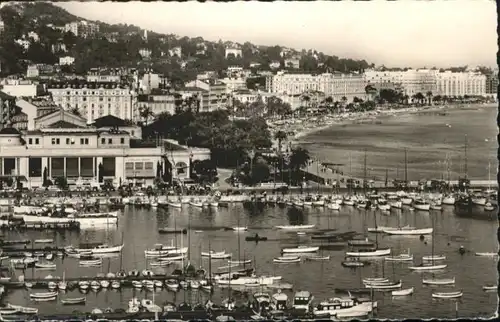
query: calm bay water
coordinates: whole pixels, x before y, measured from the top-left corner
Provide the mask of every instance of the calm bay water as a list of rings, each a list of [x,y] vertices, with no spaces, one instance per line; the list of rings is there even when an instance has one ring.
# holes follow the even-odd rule
[[[374,293],[379,305],[377,317],[399,319],[412,317],[429,318],[455,318],[455,303],[451,301],[436,301],[431,298],[432,290],[437,288],[423,286],[421,281],[424,274],[412,272],[407,268],[408,264],[373,261],[372,265],[353,270],[342,267],[341,262],[344,258],[345,250],[323,251],[323,255],[330,255],[332,260],[324,262],[303,262],[299,264],[274,264],[271,260],[279,255],[281,248],[301,244],[322,244],[306,237],[271,229],[274,225],[308,223],[324,228],[336,228],[340,232],[355,230],[361,232],[374,225],[374,213],[379,225],[411,224],[420,227],[429,227],[433,217],[435,226],[435,254],[446,254],[448,267],[439,277],[456,277],[456,285],[439,287],[440,290],[463,289],[464,295],[458,306],[459,317],[491,316],[495,310],[497,299],[496,293],[487,293],[482,290],[483,285],[497,283],[496,260],[473,256],[475,251],[496,251],[495,222],[457,218],[449,207],[441,213],[430,213],[395,211],[386,216],[370,211],[366,213],[347,206],[340,211],[313,208],[300,211],[276,208],[246,209],[241,205],[231,205],[228,209],[208,210],[193,209],[187,206],[182,209],[139,210],[127,207],[114,230],[90,231],[75,233],[56,234],[44,232],[22,234],[10,232],[6,235],[11,239],[26,238],[53,238],[59,246],[89,242],[99,242],[120,243],[124,238],[125,244],[122,259],[125,270],[148,268],[148,263],[144,257],[144,250],[158,243],[170,244],[176,236],[157,234],[158,227],[191,227],[190,237],[184,236],[184,246],[190,241],[191,261],[195,266],[202,265],[208,269],[208,261],[200,258],[200,248],[207,252],[209,239],[214,252],[224,250],[238,257],[238,238],[240,238],[240,256],[254,259],[258,274],[274,274],[283,276],[282,282],[293,283],[293,292],[301,289],[311,291],[318,301],[334,296],[333,288],[361,287],[361,277],[382,276],[402,280],[404,288],[415,287],[414,296],[393,300],[389,294]],[[63,306],[58,303],[30,303],[28,290],[18,290],[10,292],[3,301],[14,304],[38,307],[41,313],[70,313],[75,310],[90,311],[94,308],[126,308],[128,300],[135,295],[133,290],[124,288],[121,292],[111,290],[87,293],[87,306]],[[26,271],[26,276],[44,277],[49,274],[56,276],[92,276],[100,272],[117,272],[120,268],[120,258],[105,259],[102,268],[80,268],[76,259],[68,258],[63,261],[57,258],[58,269],[54,272],[32,270]],[[410,249],[415,256],[415,263],[419,265],[421,256],[432,254],[432,236],[426,237],[426,243],[417,237],[396,237],[378,236],[380,246],[392,247],[395,255]],[[204,301],[207,295],[200,291],[174,293],[165,290],[155,293],[156,303],[161,304],[165,301]],[[209,227],[233,226],[249,226],[249,231],[239,235],[232,231],[210,231]],[[271,240],[257,244],[244,241],[244,236],[257,233]],[[219,301],[226,297],[229,291],[216,289],[212,300]],[[80,296],[79,290],[59,295],[59,298]],[[460,244],[472,251],[462,256],[457,252]],[[135,292],[138,298],[152,298],[152,293]],[[225,265],[223,261],[212,261],[212,269]],[[168,267],[167,273],[172,271],[174,267]],[[181,236],[176,239],[179,246]],[[237,297],[245,297],[240,292]]]
[[[397,178],[404,179],[404,149],[407,148],[408,172],[408,180],[415,180],[448,177],[446,159],[448,153],[451,180],[455,180],[464,175],[465,155],[465,135],[467,135],[468,148],[467,159],[468,176],[472,179],[483,180],[488,179],[488,163],[491,163],[491,176],[493,180],[497,172],[497,138],[498,130],[496,119],[498,111],[496,106],[481,105],[447,110],[445,116],[435,112],[422,112],[418,114],[401,115],[380,118],[371,124],[351,124],[339,125],[310,135],[301,139],[301,144],[322,161],[345,165],[340,169],[346,173],[350,171],[349,158],[351,158],[352,176],[362,177],[364,172],[364,149],[367,153],[367,177],[385,178],[387,169],[389,178]]]
[[[276,208],[246,209],[241,205],[230,205],[229,209],[201,210],[192,208],[147,210],[127,207],[120,217],[118,226],[111,230],[68,232],[61,234],[47,232],[5,233],[8,239],[31,238],[53,238],[58,246],[91,242],[125,243],[122,257],[104,260],[103,268],[80,268],[76,259],[57,259],[58,268],[55,272],[32,270],[26,272],[26,277],[62,276],[64,272],[67,277],[94,276],[100,272],[116,272],[122,267],[126,270],[149,268],[143,251],[157,243],[169,244],[173,242],[180,246],[180,236],[158,234],[158,227],[191,228],[189,236],[184,236],[183,244],[187,246],[189,241],[191,262],[196,266],[202,265],[208,270],[208,261],[200,258],[200,250],[207,251],[209,239],[214,252],[224,250],[238,257],[238,237],[240,240],[240,258],[254,259],[258,274],[282,275],[284,282],[294,284],[293,292],[301,289],[311,291],[317,301],[334,296],[333,288],[354,288],[362,286],[362,277],[384,276],[403,280],[403,288],[415,287],[415,293],[410,297],[396,299],[384,293],[374,293],[379,306],[377,316],[381,318],[455,318],[455,302],[431,299],[432,290],[463,290],[464,296],[458,303],[458,316],[463,317],[491,317],[497,306],[497,294],[483,292],[482,285],[498,283],[496,259],[473,256],[475,252],[497,251],[496,231],[498,223],[456,217],[450,207],[441,212],[422,213],[394,210],[387,216],[346,207],[337,212],[326,209],[306,209],[300,212]],[[463,174],[464,148],[464,134],[468,136],[468,174],[473,179],[487,179],[489,161],[493,179],[496,172],[497,127],[496,123],[497,109],[489,107],[448,110],[444,116],[436,114],[404,115],[380,119],[382,124],[350,124],[331,128],[304,138],[305,144],[311,152],[326,161],[345,164],[343,171],[349,172],[349,154],[351,155],[353,175],[362,176],[364,153],[366,147],[369,176],[384,177],[387,168],[391,178],[404,176],[404,147],[408,149],[408,176],[410,180],[439,177],[446,172],[444,162],[447,152],[451,160],[452,180]],[[446,254],[447,269],[435,276],[456,278],[456,286],[428,287],[422,285],[422,277],[427,275],[410,271],[407,264],[373,261],[371,265],[353,270],[340,266],[346,250],[323,251],[323,255],[330,255],[332,260],[325,262],[303,262],[299,264],[274,264],[272,260],[278,256],[282,247],[322,243],[296,234],[270,229],[276,225],[306,223],[314,224],[322,228],[336,228],[339,232],[354,231],[362,232],[374,225],[374,214],[379,225],[411,224],[417,227],[430,227],[433,219],[436,233],[422,241],[417,237],[378,237],[379,246],[392,248],[395,255],[410,249],[415,257],[415,264],[420,264],[420,257],[431,254],[433,237],[436,254]],[[94,308],[126,308],[128,300],[134,295],[140,298],[152,298],[152,293],[124,288],[120,291],[108,290],[88,293],[86,306],[63,306],[59,303],[34,303],[29,300],[29,290],[11,291],[3,300],[7,303],[38,307],[41,313],[70,313],[75,310],[90,311]],[[166,301],[204,301],[208,295],[199,291],[174,293],[165,290],[155,293],[155,302],[160,305]],[[249,231],[239,235],[233,231],[213,230],[209,227],[238,226],[249,226]],[[244,236],[256,234],[268,237],[269,241],[257,244],[244,241]],[[211,298],[217,302],[228,296],[228,290],[217,289]],[[59,298],[80,296],[79,290],[59,295]],[[457,252],[461,244],[470,251],[463,256]],[[212,261],[212,269],[225,265],[223,261]],[[170,273],[175,267],[167,267],[165,272]],[[245,294],[235,293],[236,297],[244,298]]]

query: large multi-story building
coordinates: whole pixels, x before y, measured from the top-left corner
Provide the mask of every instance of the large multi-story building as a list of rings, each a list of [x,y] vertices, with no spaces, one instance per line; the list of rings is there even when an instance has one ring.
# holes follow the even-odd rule
[[[188,148],[169,140],[158,140],[154,142],[147,142],[133,139],[129,133],[120,128],[108,130],[86,125],[85,119],[61,109],[53,113],[45,115],[37,120],[37,130],[20,132],[12,128],[0,129],[0,175],[26,181],[28,188],[41,187],[46,179],[53,181],[58,177],[65,177],[70,185],[85,185],[109,183],[115,185],[130,183],[141,186],[153,185],[155,178],[166,173],[171,173],[171,177],[175,179],[189,178],[190,161],[210,159],[210,151],[206,149]]]
[[[15,97],[12,96],[0,91],[0,129],[1,129],[8,126],[8,125],[12,123],[12,118],[15,114],[16,110],[15,101]]]
[[[200,109],[201,112],[207,112],[222,109],[226,109],[229,103],[227,91],[227,85],[219,80],[209,80],[203,81],[199,80],[196,80],[186,83],[186,88],[203,89],[203,99],[201,100]]]
[[[437,73],[437,91],[432,93],[436,94],[450,96],[462,96],[466,95],[473,96],[486,96],[486,83],[487,77],[482,74],[474,72],[460,72],[456,73],[449,71],[444,71],[446,72]]]
[[[486,77],[486,88],[485,86],[486,95],[496,97],[497,93],[498,93],[499,79],[499,75],[498,70],[492,72],[485,75]]]
[[[87,73],[86,78],[87,82],[115,82],[117,83],[121,81],[123,74],[121,70],[117,68],[109,68],[103,69],[95,68],[91,68]]]
[[[308,74],[288,73],[281,72],[276,75],[271,76],[266,78],[266,89],[272,93],[281,94],[292,96],[299,95],[305,92],[312,91],[319,91],[324,93],[326,97],[331,97],[335,100],[340,101],[345,97],[347,101],[351,101],[356,97],[363,99],[366,97],[365,87],[366,85],[363,75],[351,74],[331,74],[329,73],[317,75]]]
[[[71,82],[49,82],[47,85],[48,92],[52,94],[53,99],[55,103],[67,110],[77,109],[84,118],[89,122],[106,115],[112,115],[125,120],[134,120],[135,96],[128,85],[122,83],[108,82],[85,82],[73,81]]]
[[[18,79],[5,79],[1,82],[0,87],[2,87],[2,91],[12,96],[19,97],[32,97],[39,96],[44,94],[45,90],[42,84],[37,84],[30,80]]]
[[[43,97],[35,98],[28,98],[23,98],[16,100],[16,105],[26,116],[26,125],[14,126],[18,129],[33,130],[35,129],[35,120],[45,115],[52,113],[61,108],[57,105],[51,100],[47,98]]]
[[[85,21],[77,21],[75,22],[67,23],[65,26],[65,31],[68,32],[72,32],[75,36],[87,38],[88,37],[93,37],[98,34],[99,30],[99,25],[97,24]]]
[[[53,76],[53,74],[57,72],[57,68],[51,65],[45,64],[34,64],[36,65],[31,65],[27,67],[27,72],[26,74],[27,78],[48,78],[52,76]]]
[[[137,112],[145,109],[149,110],[152,114],[157,115],[164,113],[174,114],[176,106],[175,101],[176,99],[174,95],[169,93],[157,93],[159,94],[140,95],[138,96],[137,107]],[[141,116],[136,116],[137,119]]]
[[[437,92],[437,76],[439,72],[437,70],[419,69],[418,70],[411,69],[404,71],[375,71],[371,70],[365,71],[364,77],[365,77],[367,85],[372,84],[376,88],[380,87],[380,84],[391,83],[396,87],[400,85],[405,95],[412,96],[420,92],[425,96],[428,91],[434,94]]]

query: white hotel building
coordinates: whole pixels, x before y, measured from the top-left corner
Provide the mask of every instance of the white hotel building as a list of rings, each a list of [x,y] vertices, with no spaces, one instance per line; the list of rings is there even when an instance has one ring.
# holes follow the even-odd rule
[[[388,83],[399,84],[403,87],[405,95],[412,96],[419,92],[424,95],[428,92],[432,92],[433,95],[459,96],[470,95],[475,95],[486,96],[486,76],[478,73],[470,72],[466,72],[454,73],[450,71],[440,72],[436,70],[421,69],[419,70],[395,71],[365,71],[365,77],[368,84],[383,84]]]
[[[210,151],[205,149],[187,148],[167,139],[156,142],[145,142],[135,139],[116,122],[115,118],[109,116],[107,125],[97,120],[101,127],[87,126],[85,119],[61,109],[39,117],[35,121],[37,129],[21,133],[11,127],[0,130],[0,178],[10,177],[20,181],[29,188],[42,186],[45,172],[49,181],[61,176],[66,177],[69,184],[84,185],[94,185],[108,182],[114,185],[130,183],[143,186],[152,185],[159,171],[171,173],[173,178],[180,179],[189,178],[190,160],[202,160],[210,158]]]
[[[78,109],[83,117],[86,118],[89,123],[98,118],[108,115],[112,115],[121,119],[128,120],[133,120],[136,114],[134,110],[136,96],[129,86],[114,82],[51,82],[47,84],[47,91],[52,94],[54,102],[66,110]]]
[[[319,91],[324,93],[326,97],[331,96],[334,101],[341,101],[344,96],[349,103],[356,97],[366,99],[366,94],[365,89],[366,83],[363,75],[351,74],[333,74],[327,73],[318,75],[287,73],[280,72],[276,75],[268,77],[266,81],[266,87],[268,91],[277,94],[284,94],[292,96],[301,94],[305,92],[314,91]]]
[[[454,73],[450,71],[446,71],[437,74],[437,94],[449,96],[462,96],[466,95],[473,96],[486,96],[486,88],[487,76],[479,73],[469,72],[464,72]]]

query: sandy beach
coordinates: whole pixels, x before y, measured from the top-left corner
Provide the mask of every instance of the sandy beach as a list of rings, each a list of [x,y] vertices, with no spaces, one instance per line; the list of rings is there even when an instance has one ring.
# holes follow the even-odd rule
[[[382,118],[391,117],[401,114],[414,114],[444,111],[460,108],[467,107],[471,104],[450,104],[446,105],[441,105],[403,108],[397,109],[380,109],[368,112],[344,113],[315,118],[303,118],[299,124],[287,124],[287,131],[296,131],[296,134],[291,138],[290,142],[293,144],[297,144],[299,140],[313,134],[330,128],[333,126],[363,122],[365,121],[371,123]],[[494,102],[490,104],[485,104],[484,107],[496,105]]]

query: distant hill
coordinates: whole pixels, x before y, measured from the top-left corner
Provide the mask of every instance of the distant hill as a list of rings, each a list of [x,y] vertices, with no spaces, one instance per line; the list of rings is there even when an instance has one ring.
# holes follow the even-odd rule
[[[300,59],[300,71],[318,73],[328,71],[357,72],[373,66],[364,60],[356,60],[327,55],[313,50],[298,50],[277,46],[260,46],[246,42],[242,44],[229,41],[210,42],[200,37],[191,38],[178,36],[173,34],[164,34],[148,31],[147,41],[143,38],[144,30],[134,25],[120,24],[111,25],[98,21],[94,21],[99,27],[100,32],[97,37],[90,39],[81,38],[47,26],[60,26],[73,21],[90,21],[71,14],[62,8],[46,2],[23,2],[6,4],[0,11],[0,18],[5,22],[5,31],[0,37],[0,60],[3,74],[24,72],[27,63],[57,63],[59,57],[67,55],[75,57],[75,64],[71,71],[78,73],[83,73],[90,68],[104,66],[115,67],[122,66],[150,68],[181,82],[194,78],[197,73],[209,70],[214,70],[220,73],[229,66],[238,65],[246,68],[260,64],[259,69],[269,70],[269,63],[276,61],[281,63],[281,68],[288,68],[284,62],[285,58],[292,57]],[[25,50],[15,40],[24,37],[31,31],[36,32],[40,39],[39,43],[32,41],[29,49]],[[243,58],[225,57],[225,50],[227,46],[238,47],[242,50]],[[179,46],[182,50],[182,57],[173,57],[168,51]],[[142,49],[150,49],[151,57],[143,57],[138,53]]]

